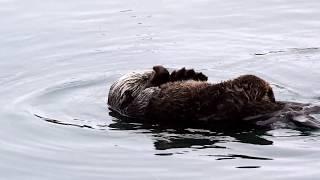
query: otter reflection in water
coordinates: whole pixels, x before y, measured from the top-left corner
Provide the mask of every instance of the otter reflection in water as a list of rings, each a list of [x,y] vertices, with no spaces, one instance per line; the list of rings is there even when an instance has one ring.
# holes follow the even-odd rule
[[[266,135],[267,129],[257,129],[251,126],[239,127],[240,126],[227,127],[219,126],[219,125],[214,128],[202,127],[197,124],[193,124],[193,128],[188,128],[183,124],[171,124],[167,125],[159,124],[147,123],[140,119],[125,118],[116,112],[112,111],[108,113],[115,118],[113,122],[107,126],[113,130],[122,130],[126,131],[130,130],[138,133],[151,134],[155,149],[159,150],[163,150],[175,148],[190,148],[195,146],[199,146],[199,148],[226,148],[220,143],[231,142],[238,142],[259,145],[271,145],[274,143],[272,141],[263,137],[263,135]],[[300,133],[304,133],[308,131],[302,132]]]
[[[207,76],[192,69],[188,70],[184,68],[170,72],[165,68],[161,66],[155,66],[152,70],[139,73],[130,73],[122,77],[111,86],[108,97],[108,102],[109,108],[123,116],[142,120],[146,122],[168,124],[183,124],[189,126],[200,125],[204,127],[226,126],[233,125],[252,125],[264,127],[268,126],[272,126],[278,122],[285,122],[286,124],[301,125],[316,128],[320,128],[320,123],[312,114],[320,114],[320,107],[309,104],[276,101],[271,87],[265,80],[253,75],[244,75],[231,80],[215,84],[207,82]]]

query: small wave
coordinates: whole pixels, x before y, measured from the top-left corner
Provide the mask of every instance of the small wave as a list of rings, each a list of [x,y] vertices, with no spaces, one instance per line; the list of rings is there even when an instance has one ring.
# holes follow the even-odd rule
[[[313,53],[320,53],[320,48],[318,47],[311,47],[309,48],[291,48],[284,50],[275,50],[264,52],[259,53],[255,53],[254,55],[259,56],[263,56],[273,54],[285,53],[296,54]]]

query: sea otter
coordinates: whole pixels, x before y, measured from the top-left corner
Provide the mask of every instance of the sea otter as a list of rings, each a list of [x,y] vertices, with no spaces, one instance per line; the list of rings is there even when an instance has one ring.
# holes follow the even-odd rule
[[[192,69],[187,69],[183,68],[172,72],[162,66],[154,66],[153,70],[135,73],[130,73],[122,77],[111,86],[108,97],[108,104],[110,109],[117,112],[123,116],[142,119],[145,121],[168,123],[172,122],[179,123],[203,123],[207,124],[239,122],[252,122],[261,126],[272,123],[280,119],[292,120],[299,123],[306,124],[313,127],[320,127],[320,123],[313,117],[309,115],[320,111],[320,107],[310,107],[310,104],[290,103],[276,101],[274,95],[272,88],[266,81],[254,75],[243,75],[234,79],[215,84],[207,82],[207,76],[200,72],[196,72]]]

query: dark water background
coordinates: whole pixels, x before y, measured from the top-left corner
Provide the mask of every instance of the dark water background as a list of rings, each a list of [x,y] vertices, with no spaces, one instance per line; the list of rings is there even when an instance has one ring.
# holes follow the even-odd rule
[[[304,131],[282,128],[265,131],[219,132],[197,129],[189,129],[182,131],[152,127],[146,127],[141,124],[124,122],[110,116],[106,104],[106,95],[111,83],[123,74],[131,71],[149,68],[156,64],[161,64],[173,68],[184,66],[202,71],[208,75],[210,81],[217,82],[243,74],[253,73],[271,82],[276,94],[277,99],[320,104],[320,2],[316,0],[262,0],[258,1],[248,0],[239,1],[199,0],[180,1],[176,0],[161,0],[157,1],[143,0],[94,0],[90,1],[80,0],[63,1],[59,0],[0,0],[0,122],[0,179],[78,179],[142,180],[193,179],[318,179],[320,175],[320,130]],[[55,123],[47,122],[48,118]]]

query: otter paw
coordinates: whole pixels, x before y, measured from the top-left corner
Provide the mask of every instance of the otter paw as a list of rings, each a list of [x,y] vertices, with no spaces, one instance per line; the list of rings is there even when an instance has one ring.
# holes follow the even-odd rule
[[[162,66],[154,66],[153,69],[154,72],[153,73],[150,80],[150,85],[149,83],[148,87],[156,86],[160,86],[162,84],[169,82],[169,78],[170,74],[168,70]]]
[[[177,81],[190,80],[203,81],[207,81],[207,76],[200,72],[195,72],[194,69],[190,69],[182,68],[181,69],[173,71],[170,75],[170,81]]]

